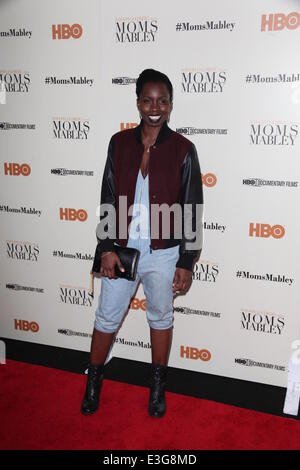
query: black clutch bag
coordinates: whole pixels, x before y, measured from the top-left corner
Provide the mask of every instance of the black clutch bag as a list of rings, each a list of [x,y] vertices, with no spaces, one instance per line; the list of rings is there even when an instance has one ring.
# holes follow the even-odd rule
[[[136,277],[137,268],[140,254],[140,251],[134,248],[124,247],[119,246],[115,244],[115,251],[118,256],[125,271],[123,272],[120,271],[117,265],[115,267],[115,273],[117,277],[125,278],[125,279],[134,281]]]
[[[116,244],[114,245],[115,251],[118,256],[123,267],[125,271],[123,272],[120,271],[117,265],[115,267],[115,275],[118,277],[123,278],[134,281],[136,277],[138,262],[140,254],[140,251],[136,249],[127,247],[122,247]],[[94,293],[94,284],[93,286],[94,277],[93,273],[99,273],[101,265],[101,254],[100,243],[98,243],[96,247],[92,269],[90,273],[91,278],[89,294],[93,297]]]

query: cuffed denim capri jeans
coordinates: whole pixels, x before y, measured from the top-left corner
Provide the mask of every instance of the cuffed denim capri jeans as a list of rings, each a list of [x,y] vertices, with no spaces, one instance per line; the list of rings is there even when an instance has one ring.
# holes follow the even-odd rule
[[[146,314],[148,323],[151,328],[160,330],[172,328],[173,324],[173,290],[172,285],[179,254],[179,245],[170,248],[150,250],[149,202],[148,174],[144,179],[140,170],[136,184],[134,204],[134,208],[127,246],[139,249],[140,251],[136,280],[130,281],[122,278],[112,279],[102,276],[100,292],[94,325],[95,329],[107,333],[111,333],[117,331],[125,313],[129,306],[130,301],[136,290],[139,282],[142,282],[146,299]]]

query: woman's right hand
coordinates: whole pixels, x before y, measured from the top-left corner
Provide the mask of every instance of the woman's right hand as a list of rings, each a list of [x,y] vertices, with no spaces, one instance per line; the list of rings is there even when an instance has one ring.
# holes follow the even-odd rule
[[[110,279],[117,279],[117,276],[115,276],[115,265],[118,265],[119,268],[122,273],[124,269],[117,254],[114,252],[103,252],[101,255],[101,263],[100,274],[109,278]]]

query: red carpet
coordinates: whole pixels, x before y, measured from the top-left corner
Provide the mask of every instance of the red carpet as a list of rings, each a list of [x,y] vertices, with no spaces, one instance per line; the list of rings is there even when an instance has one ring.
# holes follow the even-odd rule
[[[167,415],[161,419],[150,418],[147,414],[148,391],[146,388],[105,380],[103,384],[100,407],[97,413],[91,416],[83,416],[80,412],[80,404],[84,392],[86,377],[78,374],[9,360],[6,365],[0,365],[1,399],[0,404],[1,426],[0,449],[46,450],[51,449],[99,449],[109,450],[146,449],[150,450],[229,449],[300,449],[300,422],[293,419],[283,418],[177,394],[167,393]]]

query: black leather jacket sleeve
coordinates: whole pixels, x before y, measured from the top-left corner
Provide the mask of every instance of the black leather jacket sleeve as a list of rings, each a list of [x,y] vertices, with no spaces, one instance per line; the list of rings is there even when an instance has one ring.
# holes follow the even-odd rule
[[[200,255],[202,250],[203,230],[203,192],[201,172],[196,147],[192,144],[183,161],[181,173],[181,195],[182,217],[182,238],[179,249],[179,258],[175,267],[183,268],[192,271],[194,262]],[[192,236],[191,229],[195,235]],[[185,208],[185,204],[189,205]]]
[[[107,212],[103,211],[103,205],[108,204],[112,205],[116,212],[116,198],[114,178],[114,137],[112,137],[109,143],[106,162],[105,166],[102,180],[100,204],[100,223],[105,217],[109,216]],[[116,217],[111,214],[108,221],[105,225],[106,236],[104,236],[102,232],[100,233],[98,227],[96,231],[98,241],[101,245],[100,249],[101,252],[110,251],[115,251],[114,243],[116,240]],[[115,211],[114,215],[116,215]]]

